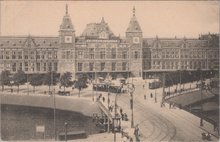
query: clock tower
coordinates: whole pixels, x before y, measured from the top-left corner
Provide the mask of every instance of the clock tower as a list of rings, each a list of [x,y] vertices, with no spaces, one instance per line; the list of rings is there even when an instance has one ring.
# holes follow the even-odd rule
[[[75,77],[75,32],[74,27],[71,20],[70,16],[68,12],[68,5],[66,5],[66,11],[62,21],[62,24],[60,25],[59,36],[59,42],[60,46],[58,50],[59,68],[59,72],[62,74],[66,72],[71,72],[72,74],[73,80]]]
[[[75,32],[70,16],[68,13],[68,5],[66,5],[66,12],[63,18],[62,24],[60,26],[59,35],[59,39],[60,43],[66,46],[66,47],[75,46]]]
[[[129,56],[130,70],[132,75],[136,77],[142,77],[142,44],[143,40],[142,31],[140,26],[137,20],[135,10],[135,6],[133,9],[133,14],[129,23],[128,27],[126,31],[126,42],[128,43],[129,49]]]

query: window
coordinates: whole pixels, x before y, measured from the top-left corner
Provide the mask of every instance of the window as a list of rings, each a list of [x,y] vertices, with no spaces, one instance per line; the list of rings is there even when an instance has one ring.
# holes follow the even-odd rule
[[[57,51],[54,51],[54,59],[57,59]]]
[[[127,64],[128,63],[124,62],[122,64],[122,70],[126,70],[127,68]]]
[[[48,64],[44,63],[43,68],[45,72],[46,70],[46,65]]]
[[[12,53],[12,59],[16,59],[16,52],[14,50]]]
[[[35,59],[34,51],[31,51],[30,55],[31,53],[31,59]]]
[[[94,59],[94,48],[90,48],[89,51],[89,59]]]
[[[22,59],[22,51],[18,51],[18,59]]]
[[[37,62],[36,66],[38,67],[36,67],[37,71],[40,71],[40,64],[41,63]]]
[[[69,59],[70,59],[71,53],[70,51],[66,51],[66,58]]]
[[[16,63],[13,63],[12,66],[12,71],[15,72],[16,72]]]
[[[33,63],[31,63],[31,71],[35,71],[35,64]]]
[[[28,71],[28,62],[25,62],[25,71]]]
[[[48,67],[48,71],[52,71],[52,64],[53,63],[49,62]]]
[[[50,51],[48,51],[48,59],[52,59],[52,52]]]
[[[82,51],[78,51],[78,58],[82,59],[83,56],[83,52]]]
[[[19,63],[19,70],[22,70],[22,63]]]
[[[101,59],[105,59],[105,51],[100,51],[100,57]]]
[[[45,59],[45,56],[46,52],[44,50],[42,53],[42,59]]]
[[[11,58],[9,56],[9,51],[6,51],[5,53],[6,59],[7,59]]]
[[[127,58],[127,51],[123,51],[122,54],[122,58],[125,59]]]
[[[40,59],[40,51],[36,51],[36,59]]]
[[[3,53],[4,55],[3,51],[0,51],[0,59],[3,59]]]
[[[103,63],[105,62],[101,63],[101,70],[102,72],[105,68],[105,63]]]
[[[112,71],[115,71],[116,69],[116,63],[114,61],[112,64]]]
[[[114,59],[116,58],[116,48],[112,48],[111,58]]]
[[[57,71],[57,62],[55,62],[54,65],[54,71]]]
[[[82,63],[78,63],[78,71],[82,71],[82,68],[83,64]]]
[[[139,58],[139,54],[138,51],[135,51],[135,53],[134,58],[137,59]]]
[[[94,63],[89,63],[89,71],[93,71],[94,69]]]

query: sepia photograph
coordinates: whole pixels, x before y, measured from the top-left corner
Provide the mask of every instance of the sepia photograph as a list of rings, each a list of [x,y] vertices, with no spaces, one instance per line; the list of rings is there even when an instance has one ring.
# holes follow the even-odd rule
[[[219,142],[219,136],[219,22],[219,1],[212,1],[150,0],[142,1],[123,0],[119,1],[113,0],[104,1],[100,0],[49,0],[31,1],[23,0],[0,1],[0,128],[0,141],[45,141],[51,142],[55,141],[84,142],[161,142],[210,141]]]

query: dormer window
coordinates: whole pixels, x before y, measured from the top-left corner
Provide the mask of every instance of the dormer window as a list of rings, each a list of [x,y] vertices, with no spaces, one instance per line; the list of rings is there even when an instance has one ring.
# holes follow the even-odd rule
[[[43,42],[44,43],[46,43],[45,39]]]
[[[52,46],[51,42],[49,45],[50,46]]]
[[[21,41],[20,39],[19,43],[23,42]]]
[[[15,42],[13,45],[14,46],[16,46]]]

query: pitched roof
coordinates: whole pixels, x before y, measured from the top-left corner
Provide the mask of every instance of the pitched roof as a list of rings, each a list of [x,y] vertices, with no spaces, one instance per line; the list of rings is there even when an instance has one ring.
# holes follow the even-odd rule
[[[155,47],[155,44],[157,44],[161,47],[182,47],[183,44],[185,44],[187,48],[194,47],[208,47],[211,45],[208,42],[208,40],[194,39],[189,39],[181,38],[183,39],[179,38],[178,39],[176,38],[159,38],[155,37],[157,38],[144,38],[143,41],[143,46],[146,47]]]
[[[58,47],[59,45],[59,38],[57,37],[36,37],[32,36],[28,35],[30,36],[14,36],[16,37],[10,36],[1,36],[0,39],[0,48],[17,48],[30,47],[30,48],[34,47],[43,48],[47,48],[52,47],[50,48]]]
[[[86,25],[86,27],[81,36],[92,37],[98,38],[103,31],[105,33],[108,34],[109,37],[113,37],[115,36],[111,30],[110,29],[108,25],[104,20],[104,19],[103,17],[100,23],[90,23]]]
[[[130,21],[127,29],[126,32],[142,32],[141,28],[137,20],[135,15],[134,14]]]
[[[66,13],[63,18],[62,24],[60,26],[60,30],[69,30],[74,31],[74,29],[73,25],[71,21],[71,19],[68,13],[68,5],[66,5]]]

